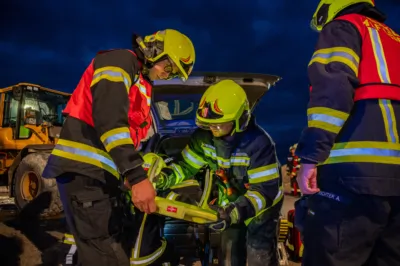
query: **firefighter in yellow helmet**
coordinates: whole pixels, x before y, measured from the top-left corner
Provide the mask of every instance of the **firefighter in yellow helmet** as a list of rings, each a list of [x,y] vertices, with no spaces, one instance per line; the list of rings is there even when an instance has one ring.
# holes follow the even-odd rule
[[[308,194],[307,204],[298,204],[298,206],[308,206],[303,224],[296,227],[304,229],[304,255],[301,263],[306,266],[323,266],[400,265],[400,174],[399,145],[400,89],[400,35],[384,24],[385,16],[376,8],[373,0],[321,0],[311,22],[312,27],[320,32],[315,51],[308,66],[308,74],[311,85],[310,98],[307,111],[308,126],[303,132],[296,151],[302,163],[297,179],[303,196]]]
[[[268,134],[258,126],[252,117],[246,93],[241,86],[231,80],[223,80],[209,87],[202,97],[196,115],[196,123],[199,127],[192,135],[188,145],[184,149],[181,154],[181,158],[171,164],[171,168],[163,171],[157,183],[157,189],[165,189],[178,184],[196,175],[201,169],[206,167],[212,169],[214,182],[207,183],[203,191],[207,191],[216,185],[218,197],[210,201],[219,214],[219,221],[209,225],[211,229],[221,232],[221,241],[219,258],[223,265],[246,265],[246,259],[248,264],[253,266],[278,265],[277,254],[277,225],[283,200],[282,183],[274,142]]]
[[[191,73],[195,60],[195,52],[193,44],[187,36],[173,29],[165,29],[143,38],[134,36],[133,50],[117,49],[98,53],[85,71],[64,111],[67,116],[58,141],[50,156],[43,174],[43,178],[56,178],[69,228],[77,244],[80,265],[129,265],[129,253],[131,249],[125,239],[126,234],[122,230],[123,213],[119,204],[121,180],[126,179],[130,187],[134,204],[141,212],[151,213],[156,211],[155,198],[156,193],[142,166],[143,159],[135,149],[137,140],[131,139],[130,128],[134,130],[146,124],[150,113],[152,81],[177,77],[186,80]]]

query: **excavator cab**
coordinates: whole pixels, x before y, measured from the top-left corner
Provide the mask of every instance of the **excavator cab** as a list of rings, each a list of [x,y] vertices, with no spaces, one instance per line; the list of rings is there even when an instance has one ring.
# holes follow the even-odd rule
[[[70,94],[42,87],[43,86],[27,83],[20,83],[16,85],[0,89],[0,181],[4,187],[2,187],[2,191],[6,191],[10,197],[14,197],[15,203],[20,209],[44,191],[52,191],[56,196],[57,188],[54,180],[46,180],[41,177],[42,172],[46,164],[48,156],[56,143],[59,137],[64,120],[62,113],[70,97]],[[62,208],[59,197],[53,197],[47,212],[54,214],[62,212]]]
[[[53,128],[49,132],[49,140],[44,140],[44,142],[53,142],[60,130],[64,120],[62,112],[69,98],[69,95],[41,87],[37,85],[20,83],[12,88],[12,92],[11,97],[6,97],[4,104],[4,119],[13,129],[13,140],[25,139],[29,139],[36,130],[44,131],[44,128]],[[26,125],[31,125],[27,127]]]

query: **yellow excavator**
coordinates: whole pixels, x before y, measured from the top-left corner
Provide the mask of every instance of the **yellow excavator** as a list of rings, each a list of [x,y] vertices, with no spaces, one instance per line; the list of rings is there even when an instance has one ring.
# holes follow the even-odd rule
[[[41,175],[50,153],[57,141],[64,121],[62,111],[65,107],[69,99],[71,94],[49,89],[38,85],[27,83],[19,83],[19,84],[0,89],[0,193],[5,197],[14,198],[15,203],[19,209],[23,208],[26,204],[43,192],[49,191],[52,196],[48,208],[44,211],[43,216],[55,216],[63,211],[56,183],[54,179],[43,179]]]

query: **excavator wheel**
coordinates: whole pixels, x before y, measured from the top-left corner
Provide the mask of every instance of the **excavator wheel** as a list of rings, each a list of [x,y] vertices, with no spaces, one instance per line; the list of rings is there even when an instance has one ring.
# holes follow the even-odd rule
[[[37,152],[39,153],[31,153],[22,159],[16,170],[14,178],[14,191],[15,202],[18,208],[21,210],[30,202],[44,192],[49,192],[49,196],[39,203],[44,205],[36,207],[40,210],[44,209],[41,214],[42,217],[52,217],[62,213],[63,209],[58,190],[56,180],[54,179],[45,179],[41,176],[50,154],[48,153]]]

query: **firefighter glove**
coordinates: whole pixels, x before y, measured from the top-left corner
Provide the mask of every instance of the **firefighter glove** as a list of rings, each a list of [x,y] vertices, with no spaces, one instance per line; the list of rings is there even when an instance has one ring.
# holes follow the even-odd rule
[[[240,214],[238,209],[234,203],[230,203],[229,205],[222,207],[217,207],[216,210],[218,214],[218,221],[209,225],[210,226],[208,227],[217,232],[221,232],[227,229],[232,225],[238,223],[240,219]]]

